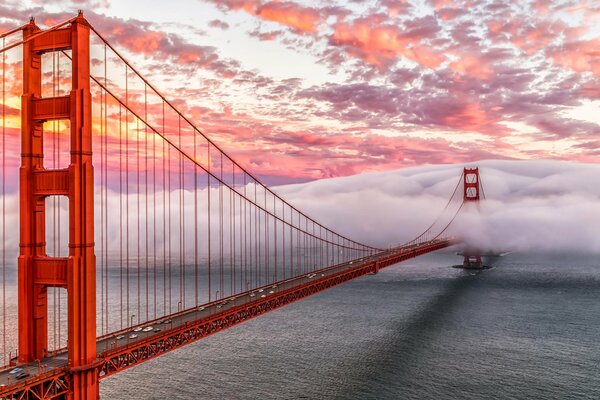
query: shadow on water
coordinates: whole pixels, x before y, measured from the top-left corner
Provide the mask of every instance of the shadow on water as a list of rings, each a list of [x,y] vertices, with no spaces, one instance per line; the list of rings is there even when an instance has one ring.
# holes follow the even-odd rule
[[[398,320],[392,328],[392,333],[388,335],[378,342],[361,351],[362,355],[353,359],[353,364],[346,366],[346,371],[351,371],[339,387],[335,397],[340,399],[371,398],[384,398],[381,392],[392,382],[396,387],[411,384],[414,380],[415,375],[420,373],[414,369],[419,366],[419,359],[426,354],[436,350],[429,345],[440,335],[444,335],[444,321],[447,315],[455,310],[460,300],[478,283],[480,276],[485,270],[479,271],[465,270],[463,275],[455,278],[451,278],[441,285],[441,290],[432,298],[420,307],[410,318]],[[355,362],[358,357],[361,361]]]

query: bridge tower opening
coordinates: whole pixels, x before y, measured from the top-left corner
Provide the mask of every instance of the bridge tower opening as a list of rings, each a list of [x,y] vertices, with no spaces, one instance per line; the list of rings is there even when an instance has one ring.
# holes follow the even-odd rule
[[[19,346],[18,361],[22,363],[33,362],[46,356],[48,344],[47,288],[52,287],[67,288],[68,342],[69,399],[98,399],[98,387],[96,367],[96,263],[94,251],[94,175],[92,163],[92,115],[90,87],[90,26],[81,13],[64,27],[42,31],[32,19],[23,31],[22,148],[20,174],[20,251],[18,261],[18,318]],[[65,195],[69,201],[69,257],[49,257],[46,252],[45,233],[46,196]],[[41,97],[42,54],[71,50],[72,60],[72,87],[69,95],[56,97]],[[70,124],[70,165],[64,169],[44,169],[43,122],[53,120],[68,120]]]
[[[466,168],[465,166],[463,173],[463,199],[466,204],[473,203],[478,205],[480,200],[480,179],[478,167],[474,168]],[[463,263],[463,268],[474,269],[479,269],[483,268],[482,258],[480,250],[467,247],[463,253],[464,258]]]

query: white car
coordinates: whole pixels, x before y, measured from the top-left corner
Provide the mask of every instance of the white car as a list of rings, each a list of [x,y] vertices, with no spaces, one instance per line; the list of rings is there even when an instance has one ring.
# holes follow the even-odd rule
[[[139,336],[136,334],[131,334],[129,337],[129,339],[135,339]]]
[[[251,297],[255,297],[256,295],[256,293],[252,293],[248,296]]]
[[[262,296],[261,294],[261,298],[265,298],[266,296],[264,293]]]
[[[203,306],[201,306],[197,308],[198,311],[202,311],[206,308]]]
[[[117,338],[115,339],[120,340],[125,338],[125,336],[123,335],[119,335],[115,337]]]
[[[12,370],[8,373],[11,374],[13,374],[11,375],[17,374],[23,371],[23,369],[21,368],[16,368]]]
[[[133,329],[133,332],[138,332],[142,331],[143,328],[141,327],[137,327]]]
[[[261,289],[258,290],[258,292],[262,292],[265,290],[261,288]]]
[[[268,292],[270,293],[268,294],[271,294],[276,293],[272,290]]]
[[[144,330],[141,331],[145,332],[149,332],[153,330],[153,327],[152,326],[148,326],[142,329]]]

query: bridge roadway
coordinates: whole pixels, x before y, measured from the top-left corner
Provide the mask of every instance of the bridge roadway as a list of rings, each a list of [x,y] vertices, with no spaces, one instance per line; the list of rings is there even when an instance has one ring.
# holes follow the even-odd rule
[[[411,258],[447,247],[455,243],[454,239],[436,239],[423,244],[406,246],[318,270],[222,299],[123,330],[99,337],[97,341],[98,363],[93,367],[98,369],[100,378],[107,376],[206,336],[292,302],[334,286]],[[11,394],[16,394],[25,389],[34,387],[67,374],[67,359],[66,348],[37,362],[17,365],[29,376],[17,380],[18,373],[11,373],[15,367],[5,367],[0,373],[0,400]],[[135,328],[148,328],[148,332],[140,331],[134,332]]]

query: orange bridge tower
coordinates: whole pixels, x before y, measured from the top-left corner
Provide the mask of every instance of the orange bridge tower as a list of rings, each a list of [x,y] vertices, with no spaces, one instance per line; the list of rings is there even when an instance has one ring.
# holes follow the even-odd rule
[[[480,179],[478,166],[475,168],[464,168],[463,175],[463,199],[465,203],[476,203],[478,206],[480,199]],[[483,267],[480,250],[465,248],[463,266],[465,268],[472,268],[479,269]]]
[[[94,178],[92,162],[91,98],[90,89],[90,26],[81,13],[63,28],[41,31],[32,19],[24,29],[22,119],[22,148],[20,174],[20,253],[18,261],[19,339],[18,362],[25,363],[44,358],[47,352],[48,334],[47,287],[66,288],[68,299],[68,362],[70,399],[96,399],[98,395],[96,364],[96,265],[94,250]],[[46,256],[45,204],[47,196],[66,196],[69,201],[69,255],[63,258]],[[42,54],[65,50],[72,50],[72,87],[69,95],[56,97],[42,97],[41,88]],[[48,169],[44,167],[43,122],[53,120],[68,120],[70,124],[70,165],[65,169]]]

